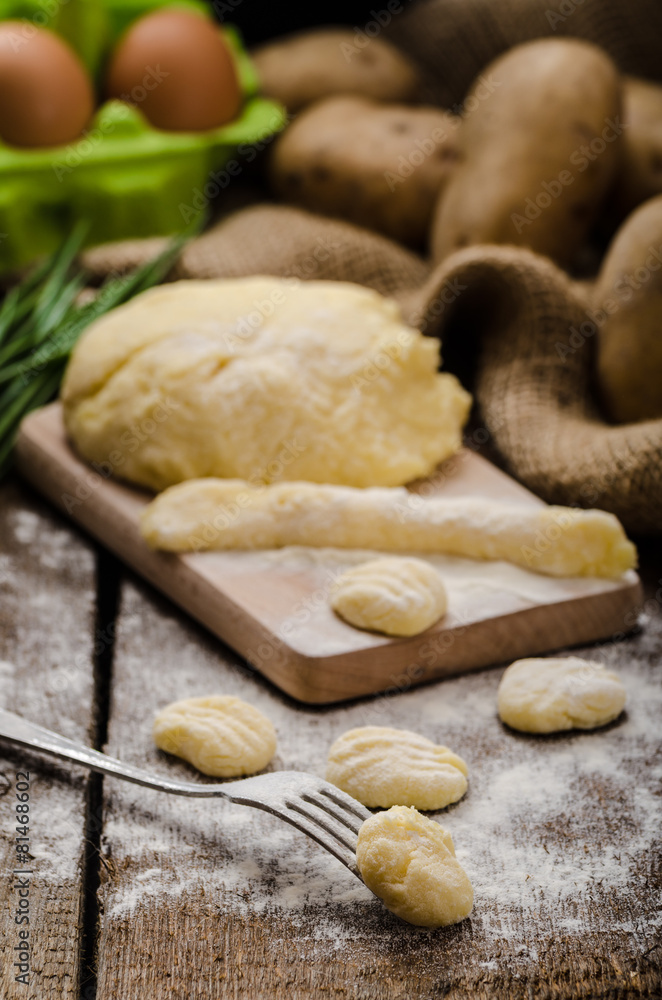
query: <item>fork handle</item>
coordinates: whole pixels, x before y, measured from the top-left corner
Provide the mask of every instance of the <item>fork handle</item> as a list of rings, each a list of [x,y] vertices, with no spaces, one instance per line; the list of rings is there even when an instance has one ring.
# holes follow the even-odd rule
[[[153,777],[139,768],[121,761],[48,730],[10,712],[0,709],[0,738],[32,750],[37,750],[59,758],[73,761],[91,770],[123,779],[150,788],[172,792],[179,794],[203,796],[209,794],[209,790],[204,786],[171,781],[167,779]]]

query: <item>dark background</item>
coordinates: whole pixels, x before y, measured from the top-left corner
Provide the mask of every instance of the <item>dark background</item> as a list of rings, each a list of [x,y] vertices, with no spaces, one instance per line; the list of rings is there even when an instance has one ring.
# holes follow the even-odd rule
[[[371,20],[371,11],[384,9],[386,0],[375,0],[371,3],[351,2],[340,0],[334,3],[324,2],[303,5],[278,3],[273,0],[234,0],[234,7],[231,0],[208,0],[218,20],[235,24],[241,31],[247,44],[251,45],[295,31],[321,25],[345,25],[351,27],[361,27]],[[402,6],[412,6],[407,0],[403,0]]]

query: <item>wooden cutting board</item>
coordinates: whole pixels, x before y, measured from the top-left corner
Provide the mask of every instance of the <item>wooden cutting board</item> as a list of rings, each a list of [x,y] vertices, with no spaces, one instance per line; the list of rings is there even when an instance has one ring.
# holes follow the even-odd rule
[[[412,638],[395,640],[349,627],[329,607],[327,590],[339,571],[372,555],[336,550],[286,549],[276,552],[231,552],[176,555],[151,551],[139,536],[138,517],[150,495],[104,477],[79,460],[66,441],[59,403],[31,414],[23,423],[16,448],[19,471],[43,494],[150,582],[236,650],[283,691],[306,703],[331,703],[386,690],[404,690],[430,680],[529,655],[607,638],[632,628],[642,593],[637,573],[629,572],[619,581],[549,578],[503,563],[425,556],[445,578],[449,598],[448,614],[428,631]],[[465,449],[442,467],[432,480],[411,487],[423,496],[482,496],[528,505],[542,505],[542,501],[475,453]]]

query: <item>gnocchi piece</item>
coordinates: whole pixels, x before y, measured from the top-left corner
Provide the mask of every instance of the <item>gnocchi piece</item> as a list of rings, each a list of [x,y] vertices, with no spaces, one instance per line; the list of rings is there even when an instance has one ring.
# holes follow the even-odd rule
[[[316,212],[344,218],[418,248],[426,242],[436,201],[456,165],[459,118],[434,106],[412,108],[399,104],[384,104],[362,97],[346,96],[330,98],[306,109],[278,139],[272,150],[269,163],[270,181],[276,193],[286,200]]]
[[[439,575],[431,565],[419,559],[394,556],[370,560],[346,571],[334,583],[331,593],[331,606],[344,620],[359,628],[380,632],[393,636],[410,636],[420,633],[436,622],[446,612],[447,600],[445,587]]]
[[[349,93],[362,95],[385,101],[410,101],[418,96],[421,84],[419,74],[412,62],[386,40],[373,38],[363,47],[357,46],[354,30],[346,28],[323,27],[272,41],[254,50],[251,54],[265,95],[282,102],[290,112],[296,112],[314,102],[334,94]]]
[[[326,776],[328,780],[367,806],[387,808],[396,805],[409,806],[424,810],[441,809],[459,800],[466,793],[468,768],[464,760],[444,746],[434,744],[431,740],[411,731],[377,726],[368,726],[350,730],[339,737],[330,748]]]
[[[436,822],[422,815],[413,808],[395,806],[389,810],[373,815],[363,823],[359,831],[357,849],[358,868],[365,883],[382,900],[387,908],[402,919],[415,925],[435,928],[457,923],[469,915],[473,905],[473,889],[468,876],[457,860],[451,835]]]
[[[601,664],[573,656],[564,658],[534,658],[518,660],[509,666],[502,677],[498,691],[498,712],[501,720],[512,728],[529,733],[549,733],[572,729],[590,729],[605,725],[615,719],[622,711],[626,701],[626,692],[618,675],[604,668]]]
[[[272,723],[257,708],[234,696],[212,695],[185,699],[170,704],[158,713],[153,723],[153,739],[162,751],[181,757],[206,775],[226,778],[253,774],[262,770],[271,760],[276,750],[276,734]]]

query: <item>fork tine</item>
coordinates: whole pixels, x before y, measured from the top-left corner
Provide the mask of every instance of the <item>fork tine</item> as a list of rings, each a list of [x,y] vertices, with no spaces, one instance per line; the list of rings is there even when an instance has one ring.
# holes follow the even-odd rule
[[[326,816],[331,818],[333,821],[352,833],[355,839],[363,820],[358,818],[355,814],[340,810],[337,804],[330,801],[324,796],[321,790],[316,797],[314,794],[306,793],[302,794],[302,800],[308,803],[323,811]]]
[[[370,811],[359,802],[346,793],[340,790],[326,784],[319,789],[319,794],[330,800],[336,805],[342,808],[347,822],[352,819],[352,828],[355,828],[357,832],[364,821],[372,815]]]
[[[233,801],[267,810],[285,820],[315,840],[345,865],[362,881],[356,861],[356,849],[359,829],[363,821],[371,815],[368,809],[342,791],[320,778],[309,773],[292,771],[288,772],[271,772],[228,783],[226,795]]]
[[[334,832],[303,809],[295,802],[283,802],[283,809],[278,809],[277,815],[284,820],[303,832],[332,854],[358,877],[361,879],[356,860],[356,844],[350,845],[338,838]]]
[[[357,836],[355,832],[343,825],[334,821],[333,817],[328,812],[315,808],[316,804],[303,798],[299,800],[290,800],[285,803],[288,808],[292,809],[323,830],[346,848],[355,854],[357,842]]]

